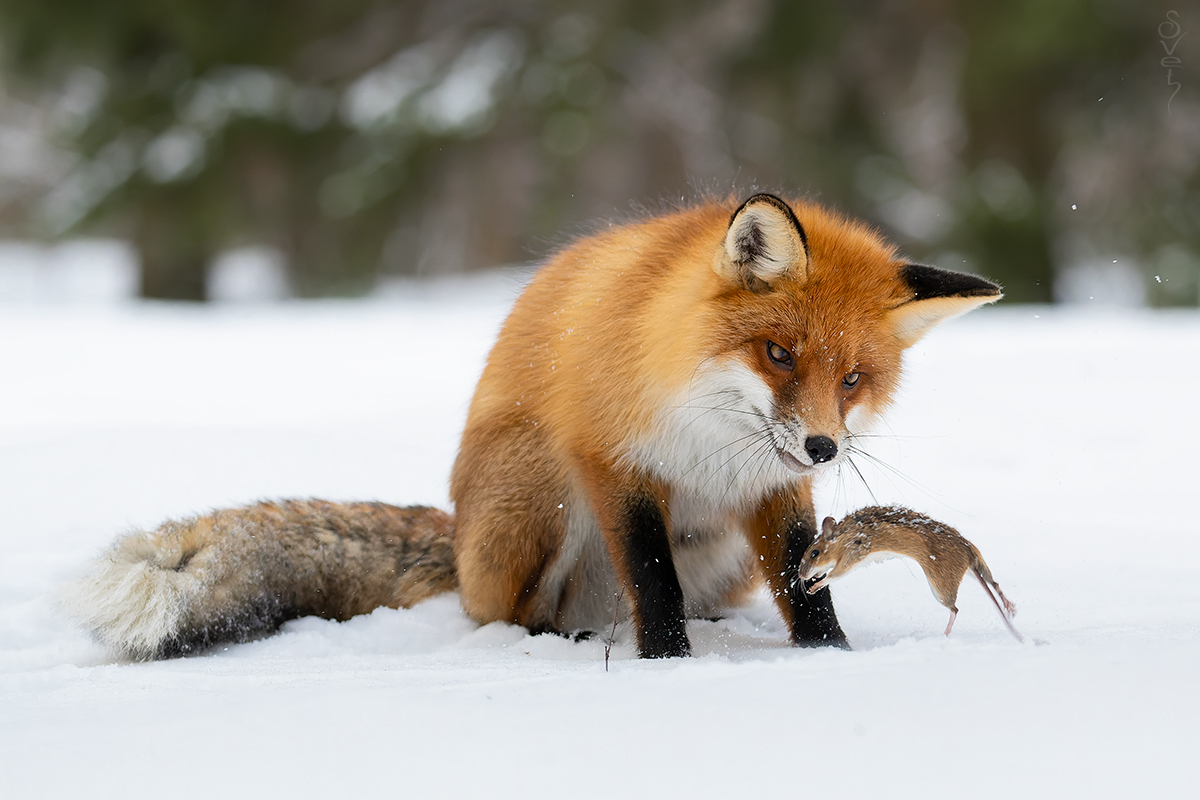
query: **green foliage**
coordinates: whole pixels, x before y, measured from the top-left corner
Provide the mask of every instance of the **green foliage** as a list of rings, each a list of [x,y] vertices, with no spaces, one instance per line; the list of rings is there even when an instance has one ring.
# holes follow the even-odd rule
[[[761,188],[806,193],[878,222],[914,257],[998,277],[1013,300],[1049,300],[1063,272],[1111,263],[1111,252],[1140,264],[1151,303],[1195,303],[1200,247],[1200,192],[1188,121],[1200,114],[1196,82],[1189,79],[1168,114],[1156,36],[1164,12],[1134,0],[899,5],[890,3],[810,4],[779,0],[608,2],[447,0],[316,2],[0,0],[0,51],[10,86],[52,98],[58,110],[48,133],[76,161],[31,207],[26,224],[49,235],[96,229],[129,236],[142,252],[146,296],[202,299],[205,265],[224,248],[245,243],[273,244],[285,254],[300,295],[364,292],[383,274],[420,274],[530,260],[588,219],[609,218],[628,203]],[[1186,66],[1200,61],[1185,37],[1178,53]]]

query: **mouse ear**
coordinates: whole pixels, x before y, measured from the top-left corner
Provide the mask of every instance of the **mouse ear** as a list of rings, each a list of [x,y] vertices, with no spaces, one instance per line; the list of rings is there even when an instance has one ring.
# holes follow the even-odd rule
[[[821,531],[819,535],[827,539],[832,538],[836,523],[835,518],[828,516],[823,519]]]

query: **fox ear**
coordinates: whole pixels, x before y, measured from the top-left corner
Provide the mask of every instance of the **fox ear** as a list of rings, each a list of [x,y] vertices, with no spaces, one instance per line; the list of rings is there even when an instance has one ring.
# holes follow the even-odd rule
[[[769,194],[757,194],[748,199],[732,216],[721,251],[717,256],[714,267],[718,274],[735,284],[759,293],[769,291],[774,282],[786,274],[803,282],[807,274],[808,257],[806,235],[790,206],[779,198]]]
[[[902,347],[907,348],[919,340],[938,323],[965,313],[979,306],[999,300],[1002,296],[1001,287],[975,275],[955,272],[918,264],[908,264],[901,268],[899,276],[912,295],[910,299],[889,312],[889,318],[895,335]]]

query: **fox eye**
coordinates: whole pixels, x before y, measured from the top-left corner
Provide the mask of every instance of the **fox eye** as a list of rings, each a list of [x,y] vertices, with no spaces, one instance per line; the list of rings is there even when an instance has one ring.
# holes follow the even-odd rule
[[[793,365],[793,356],[787,349],[775,343],[768,340],[766,343],[767,354],[771,361],[776,365],[790,370]]]
[[[851,372],[844,376],[842,380],[842,386],[846,389],[851,389],[855,387],[859,381],[861,374],[858,372]]]

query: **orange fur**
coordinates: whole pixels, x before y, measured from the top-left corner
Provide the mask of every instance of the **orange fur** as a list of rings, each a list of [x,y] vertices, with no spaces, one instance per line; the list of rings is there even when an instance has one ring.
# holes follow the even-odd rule
[[[599,233],[562,251],[544,266],[516,304],[489,357],[471,407],[450,487],[457,514],[455,549],[465,610],[482,622],[502,620],[563,631],[575,624],[602,626],[621,588],[643,581],[677,607],[672,564],[655,573],[665,558],[699,574],[689,599],[689,575],[678,575],[685,601],[703,608],[744,588],[753,561],[765,575],[798,642],[841,635],[796,621],[788,554],[816,529],[810,481],[822,468],[804,450],[813,437],[827,437],[836,449],[845,445],[847,415],[857,406],[870,418],[884,410],[899,383],[901,352],[935,322],[1000,297],[997,288],[982,281],[928,299],[904,278],[905,261],[875,231],[820,206],[760,196],[739,211],[734,202],[713,203]],[[636,585],[627,596],[644,655],[686,653],[686,639]],[[739,457],[734,444],[707,447],[702,433],[717,442],[735,441],[747,417],[762,412],[803,440],[780,445],[761,433],[753,467],[722,471],[719,460]],[[712,396],[732,397],[748,386],[749,412],[724,408],[697,389],[706,380],[718,387]],[[598,534],[611,563],[586,563]],[[790,365],[772,361],[771,342],[789,352]],[[726,538],[740,535],[750,544],[739,557]],[[689,560],[692,537],[713,554]],[[687,403],[713,404],[687,423]],[[708,484],[690,476],[711,473]],[[793,211],[802,231],[787,219]],[[862,376],[852,388],[842,381]],[[644,629],[659,625],[663,636]]]
[[[853,430],[886,408],[898,384],[902,351],[940,321],[1000,297],[999,288],[980,278],[909,264],[873,230],[814,204],[757,195],[744,203],[714,202],[586,237],[551,259],[519,298],[492,351],[472,402],[451,481],[455,518],[431,509],[294,500],[223,511],[125,536],[76,589],[71,605],[99,638],[134,658],[163,656],[259,634],[294,616],[311,613],[339,620],[381,605],[408,605],[458,585],[465,610],[479,622],[508,621],[541,631],[606,630],[618,613],[632,618],[643,657],[680,656],[690,651],[684,620],[714,614],[765,579],[797,645],[847,645],[826,589],[809,596],[799,575],[800,560],[816,532],[812,479],[839,464]]]

